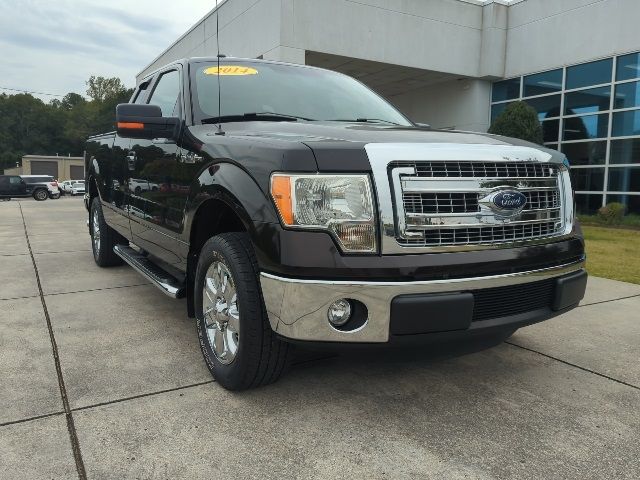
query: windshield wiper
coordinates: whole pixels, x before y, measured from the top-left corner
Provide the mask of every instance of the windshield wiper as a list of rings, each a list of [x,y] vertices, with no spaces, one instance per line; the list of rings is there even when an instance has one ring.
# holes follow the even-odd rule
[[[214,124],[220,122],[224,123],[229,122],[237,122],[257,120],[266,121],[299,121],[297,120],[311,121],[311,119],[294,115],[276,113],[272,112],[248,112],[248,113],[229,115],[223,115],[220,117],[213,117],[204,119],[200,122],[204,124]]]
[[[338,119],[328,120],[326,121],[345,122],[351,122],[356,123],[354,122],[363,123],[382,123],[394,125],[398,125],[399,126],[400,124],[387,120],[374,118],[358,118],[354,119]]]

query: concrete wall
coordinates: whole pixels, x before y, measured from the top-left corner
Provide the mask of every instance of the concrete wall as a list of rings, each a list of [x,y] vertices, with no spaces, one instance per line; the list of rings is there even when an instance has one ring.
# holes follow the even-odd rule
[[[401,95],[391,97],[390,101],[394,104],[413,121],[430,124],[433,128],[454,128],[460,130],[464,130],[485,132],[489,127],[489,109],[491,82],[477,79],[461,79],[433,85]]]
[[[186,57],[213,56],[217,55],[216,34],[216,18],[219,12],[220,52],[230,56],[253,58],[262,55],[266,58],[279,57],[281,18],[280,0],[228,0],[209,13],[137,75],[137,82],[153,71],[175,60]]]
[[[640,50],[640,37],[638,26],[640,19],[640,0],[526,0],[509,7],[506,49],[506,62],[505,77],[511,77],[578,63],[622,53]]]

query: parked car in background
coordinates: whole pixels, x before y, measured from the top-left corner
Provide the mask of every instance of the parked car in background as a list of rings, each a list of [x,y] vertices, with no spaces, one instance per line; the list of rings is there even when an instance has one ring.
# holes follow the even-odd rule
[[[21,176],[15,175],[0,175],[0,198],[6,199],[15,198],[22,198],[31,196],[38,201],[42,201],[48,198],[59,198],[60,194],[57,183],[51,176],[25,175]]]
[[[70,189],[70,193],[72,196],[79,195],[83,195],[85,192],[85,185],[84,181],[76,181],[72,183],[71,184]]]
[[[57,199],[60,197],[60,192],[57,181],[52,176],[42,175],[21,175],[21,178],[24,179],[27,185],[27,190],[32,192],[33,197],[38,201],[42,201],[48,198]]]
[[[70,193],[70,191],[72,180],[64,180],[66,181],[59,182],[59,188],[61,192],[62,196],[68,193]]]

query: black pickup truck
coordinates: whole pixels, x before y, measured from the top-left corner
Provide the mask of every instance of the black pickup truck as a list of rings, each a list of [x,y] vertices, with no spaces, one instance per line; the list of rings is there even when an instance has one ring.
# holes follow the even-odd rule
[[[449,341],[461,338],[504,338],[523,326],[548,319],[574,308],[583,297],[586,284],[584,242],[575,215],[567,161],[563,154],[518,140],[471,132],[437,131],[410,121],[382,98],[351,77],[322,69],[257,60],[192,58],[172,63],[143,79],[128,104],[117,105],[117,132],[90,137],[86,147],[86,201],[95,262],[104,267],[126,262],[173,298],[186,297],[189,317],[195,317],[200,345],[208,367],[217,381],[230,390],[249,388],[275,381],[287,366],[292,344],[397,345]]]

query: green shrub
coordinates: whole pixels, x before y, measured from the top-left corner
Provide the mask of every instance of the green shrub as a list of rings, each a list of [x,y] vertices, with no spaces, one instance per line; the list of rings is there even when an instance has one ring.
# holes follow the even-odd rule
[[[626,208],[624,204],[614,202],[606,205],[598,210],[597,215],[598,219],[603,223],[609,225],[622,225],[624,216]]]
[[[493,122],[488,132],[494,134],[512,137],[539,144],[543,144],[543,131],[539,121],[537,111],[523,101],[516,101],[508,105],[505,109]]]

